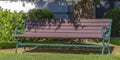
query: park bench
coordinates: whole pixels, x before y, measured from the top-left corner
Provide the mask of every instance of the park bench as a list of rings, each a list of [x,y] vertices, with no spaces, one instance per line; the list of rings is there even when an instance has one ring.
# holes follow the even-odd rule
[[[21,46],[63,46],[68,47],[66,46],[71,46],[76,47],[74,46],[81,47],[100,47],[102,52],[100,53],[104,54],[106,48],[109,54],[110,53],[110,49],[109,45],[110,41],[111,30],[112,20],[110,19],[81,19],[75,20],[59,19],[38,19],[40,20],[34,19],[27,19],[25,23],[24,32],[22,34],[18,34],[17,32],[19,27],[16,27],[15,30],[15,36],[17,43],[16,47],[16,51],[15,51],[17,54],[18,46]],[[79,39],[83,38],[92,39],[98,39],[102,40],[102,45],[92,45],[70,44],[36,44],[24,43],[19,41],[20,38],[69,38],[74,39],[72,38]],[[27,51],[26,50],[26,48],[24,47],[24,51],[23,52]]]

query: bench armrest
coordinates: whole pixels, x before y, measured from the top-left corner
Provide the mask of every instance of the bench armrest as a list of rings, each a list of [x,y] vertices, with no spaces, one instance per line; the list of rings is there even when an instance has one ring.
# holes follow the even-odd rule
[[[107,33],[108,35],[109,29],[110,28],[104,27],[103,26],[101,32],[102,30],[102,38],[106,38]]]

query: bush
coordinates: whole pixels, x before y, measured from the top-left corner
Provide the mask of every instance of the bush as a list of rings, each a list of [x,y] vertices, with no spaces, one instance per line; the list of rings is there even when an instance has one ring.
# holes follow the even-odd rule
[[[107,12],[104,16],[104,18],[109,18],[113,20],[112,25],[112,36],[120,36],[120,8],[116,8],[114,9],[113,9]]]
[[[11,10],[3,10],[1,7],[0,9],[0,42],[7,42],[5,43],[10,42],[15,42],[14,34],[14,30],[16,26],[18,26],[23,27],[24,23],[24,19],[27,18],[23,15],[25,15],[22,11],[17,13],[16,11],[12,12],[9,11]]]
[[[14,36],[14,30],[16,26],[23,27],[24,26],[24,22],[26,18],[26,17],[33,18],[53,18],[53,14],[48,10],[44,9],[43,10],[39,9],[35,9],[31,10],[27,13],[27,16],[26,13],[22,12],[23,11],[18,12],[14,11],[15,12],[10,12],[10,10],[5,9],[7,10],[2,10],[4,9],[0,8],[0,42],[3,43],[7,43],[16,42]],[[18,31],[21,32],[22,32],[22,30]]]
[[[48,18],[54,18],[53,14],[50,10],[44,9],[33,9],[29,11],[28,10],[27,16],[28,18],[35,19]]]
[[[17,43],[0,43],[0,49],[4,49],[11,48],[15,48],[16,44]]]

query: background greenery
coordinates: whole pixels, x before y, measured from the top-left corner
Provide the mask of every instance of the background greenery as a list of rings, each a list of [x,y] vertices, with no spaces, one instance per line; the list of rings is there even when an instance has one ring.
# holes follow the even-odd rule
[[[43,19],[48,18],[54,18],[54,17],[53,13],[49,10],[45,9],[34,9],[30,10],[27,14],[27,17],[33,19],[38,19],[45,18]]]
[[[111,33],[112,31],[112,36],[116,37],[114,36],[120,36],[120,8],[116,8],[114,9],[113,9],[107,12],[104,16],[104,18],[108,18],[113,20],[112,25],[112,30]]]
[[[54,17],[52,13],[48,10],[44,9],[43,10],[41,9],[35,9],[31,10],[27,13],[25,13],[22,11],[18,12],[14,11],[15,12],[10,12],[10,10],[5,9],[7,10],[3,10],[1,7],[0,9],[0,43],[12,43],[10,42],[14,43],[13,42],[15,43],[14,32],[14,30],[16,26],[23,27],[24,26],[24,22],[27,17],[34,18],[53,18]],[[18,32],[22,32],[22,30],[21,30]]]
[[[15,12],[10,12],[10,10],[3,10],[1,7],[0,9],[0,42],[14,42],[15,41],[14,36],[14,30],[16,26],[18,26],[22,27],[24,24],[25,19],[24,12],[20,11],[20,12],[13,11]]]

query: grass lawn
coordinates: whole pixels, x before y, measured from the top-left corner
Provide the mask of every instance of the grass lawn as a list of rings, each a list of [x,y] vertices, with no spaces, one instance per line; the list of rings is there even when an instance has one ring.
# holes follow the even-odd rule
[[[111,42],[109,43],[116,45],[120,45],[120,37],[113,37],[112,39],[111,37]]]
[[[94,54],[87,55],[73,54],[10,54],[0,53],[0,60],[120,60],[120,56],[114,55],[92,55]]]

